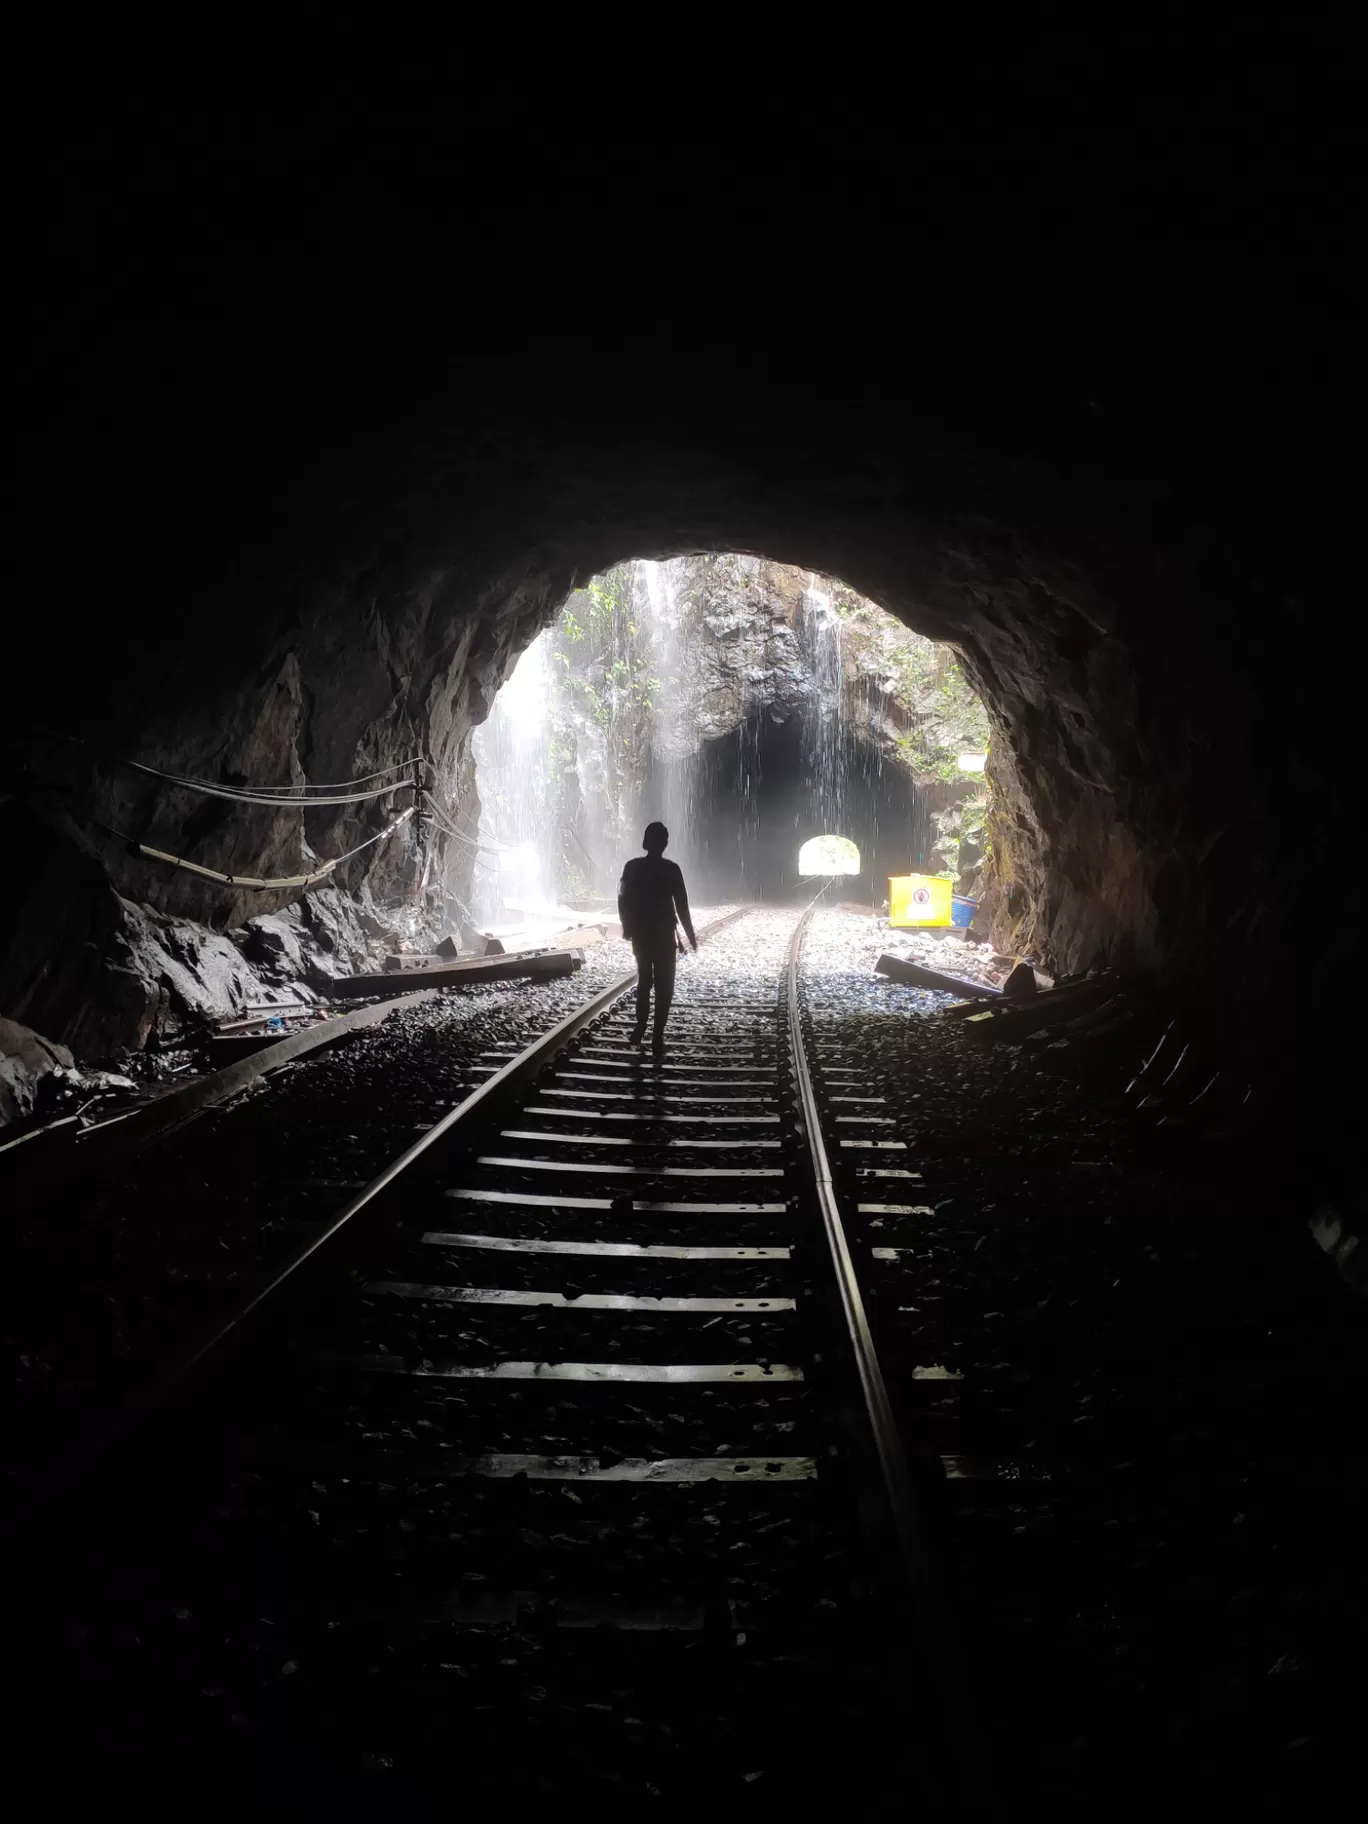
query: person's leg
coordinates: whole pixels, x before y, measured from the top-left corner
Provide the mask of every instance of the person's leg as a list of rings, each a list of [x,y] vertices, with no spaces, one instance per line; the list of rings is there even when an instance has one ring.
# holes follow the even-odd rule
[[[654,1044],[657,1049],[663,1047],[665,1028],[673,998],[676,970],[676,953],[672,945],[669,952],[654,959],[655,1010]]]
[[[636,994],[636,1024],[632,1037],[632,1043],[638,1043],[644,1038],[649,1017],[652,982],[652,959],[640,950],[635,952],[638,971],[638,980]]]

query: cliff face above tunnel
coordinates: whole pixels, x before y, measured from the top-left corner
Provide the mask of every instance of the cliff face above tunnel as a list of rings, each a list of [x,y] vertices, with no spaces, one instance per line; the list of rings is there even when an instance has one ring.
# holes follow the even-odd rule
[[[980,705],[963,681],[952,652],[916,635],[836,578],[816,576],[793,565],[743,555],[702,553],[656,567],[655,593],[669,597],[659,611],[670,623],[657,668],[669,674],[660,683],[675,699],[662,726],[662,741],[684,753],[730,732],[750,715],[769,712],[783,717],[806,710],[832,715],[891,764],[904,768],[921,786],[961,782],[955,761],[962,751],[987,747],[989,729]]]

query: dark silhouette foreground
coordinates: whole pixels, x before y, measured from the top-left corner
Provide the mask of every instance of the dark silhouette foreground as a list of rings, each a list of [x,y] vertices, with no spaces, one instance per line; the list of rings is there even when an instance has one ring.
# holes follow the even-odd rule
[[[644,855],[627,861],[619,885],[618,910],[624,938],[631,943],[638,965],[637,1022],[631,1039],[634,1044],[642,1043],[650,1015],[653,990],[655,1002],[653,1050],[663,1052],[665,1028],[673,998],[677,955],[676,916],[693,949],[697,949],[682,872],[677,864],[665,860],[663,852],[668,843],[668,829],[655,821],[646,827],[643,838]]]

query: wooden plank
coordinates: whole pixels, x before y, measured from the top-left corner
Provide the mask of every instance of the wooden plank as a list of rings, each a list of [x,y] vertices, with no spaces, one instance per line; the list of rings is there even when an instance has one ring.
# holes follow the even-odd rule
[[[423,1302],[497,1306],[512,1308],[554,1308],[575,1311],[601,1311],[693,1315],[744,1313],[748,1316],[794,1311],[795,1299],[784,1297],[651,1296],[626,1294],[570,1293],[509,1288],[468,1287],[429,1283],[376,1280],[367,1283],[362,1290],[368,1295],[386,1295]]]
[[[1055,1021],[1068,1020],[1116,995],[1118,983],[1114,976],[1106,974],[1018,999],[1004,1000],[990,1007],[946,1009],[946,1016],[959,1016],[976,1036],[989,1036],[995,1039],[1017,1039]]]
[[[635,1244],[614,1242],[495,1236],[462,1232],[428,1231],[421,1236],[422,1244],[442,1247],[633,1260],[728,1260],[789,1261],[790,1249],[786,1246]]]
[[[417,1360],[392,1354],[365,1354],[352,1356],[324,1353],[312,1359],[320,1369],[424,1378],[554,1381],[587,1383],[652,1383],[672,1385],[797,1382],[805,1380],[801,1366],[774,1363],[660,1364],[630,1362],[588,1363],[568,1361],[501,1360],[482,1364],[428,1359]]]
[[[348,1476],[357,1481],[451,1480],[458,1477],[519,1478],[587,1483],[631,1483],[649,1485],[711,1481],[754,1487],[814,1479],[818,1473],[815,1457],[793,1455],[705,1458],[609,1459],[593,1456],[498,1453],[464,1456],[439,1451],[379,1451],[364,1453],[354,1445],[341,1446],[295,1438],[282,1442],[273,1439],[245,1444],[236,1452],[239,1463],[251,1467],[279,1464],[300,1474]]]
[[[171,1133],[204,1110],[228,1100],[279,1067],[360,1030],[381,1024],[398,1005],[413,1005],[411,997],[403,1002],[392,1000],[311,1025],[285,1037],[272,1036],[272,1043],[207,1075],[196,1077],[150,1100],[124,1110],[75,1134],[73,1142],[59,1148],[57,1159],[44,1147],[45,1166],[23,1187],[32,1199],[40,1202],[90,1170],[98,1169]]]
[[[338,978],[331,984],[333,994],[340,999],[355,999],[373,995],[411,994],[416,991],[518,979],[542,980],[568,975],[583,961],[577,950],[567,949],[461,960],[425,970],[400,973],[377,973]]]
[[[209,1041],[208,1054],[216,1070],[261,1052],[289,1037],[297,1036],[301,1032],[320,1030],[322,1034],[316,1048],[321,1048],[348,1038],[356,1028],[344,1026],[341,1020],[331,1019],[325,1021],[313,1021],[293,1033],[273,1032],[263,1028],[258,1031],[216,1035]]]
[[[966,997],[989,999],[997,997],[1001,990],[986,984],[964,980],[926,967],[906,959],[884,952],[875,964],[876,971],[892,981],[904,985],[914,985],[949,993],[961,998]]]
[[[385,959],[384,974],[388,977],[413,973],[429,975],[457,964],[464,968],[493,961],[517,960],[528,956],[560,951],[585,949],[602,944],[606,928],[601,924],[587,924],[564,929],[522,945],[504,944],[503,950],[492,957],[487,954],[454,958],[436,952],[407,955],[392,955]]]

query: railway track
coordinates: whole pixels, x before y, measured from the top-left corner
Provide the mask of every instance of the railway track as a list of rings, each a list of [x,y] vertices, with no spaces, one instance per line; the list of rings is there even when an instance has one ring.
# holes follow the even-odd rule
[[[344,1197],[366,1190],[409,1142],[426,1133],[496,1070],[487,1054],[507,1056],[526,1048],[623,973],[623,945],[594,950],[583,973],[542,984],[487,985],[409,1002],[357,1041],[293,1063],[267,1092],[213,1108],[148,1150],[108,1161],[76,1187],[60,1183],[27,1210],[6,1208],[3,1287],[0,1291],[0,1364],[8,1391],[3,1474],[11,1491],[41,1482],[56,1462],[116,1428],[195,1341],[214,1334],[256,1289],[273,1284],[310,1238],[329,1228]]]
[[[953,1659],[869,1325],[834,1158],[854,1160],[860,1214],[904,1207],[911,1170],[860,1086],[858,1060],[813,1059],[799,1004],[803,920],[747,913],[747,974],[725,953],[682,970],[665,1060],[632,1049],[626,981],[615,984],[520,1054],[484,1057],[485,1083],[406,1151],[168,1374],[157,1413],[102,1469],[100,1537],[78,1523],[86,1563],[41,1687],[87,1724],[100,1785],[121,1774],[346,1795],[359,1779],[469,1798],[835,1796],[876,1812],[906,1799],[885,1755],[854,1754],[854,1732],[893,1727],[925,1793],[957,1719]],[[71,1506],[54,1534],[70,1550]]]

